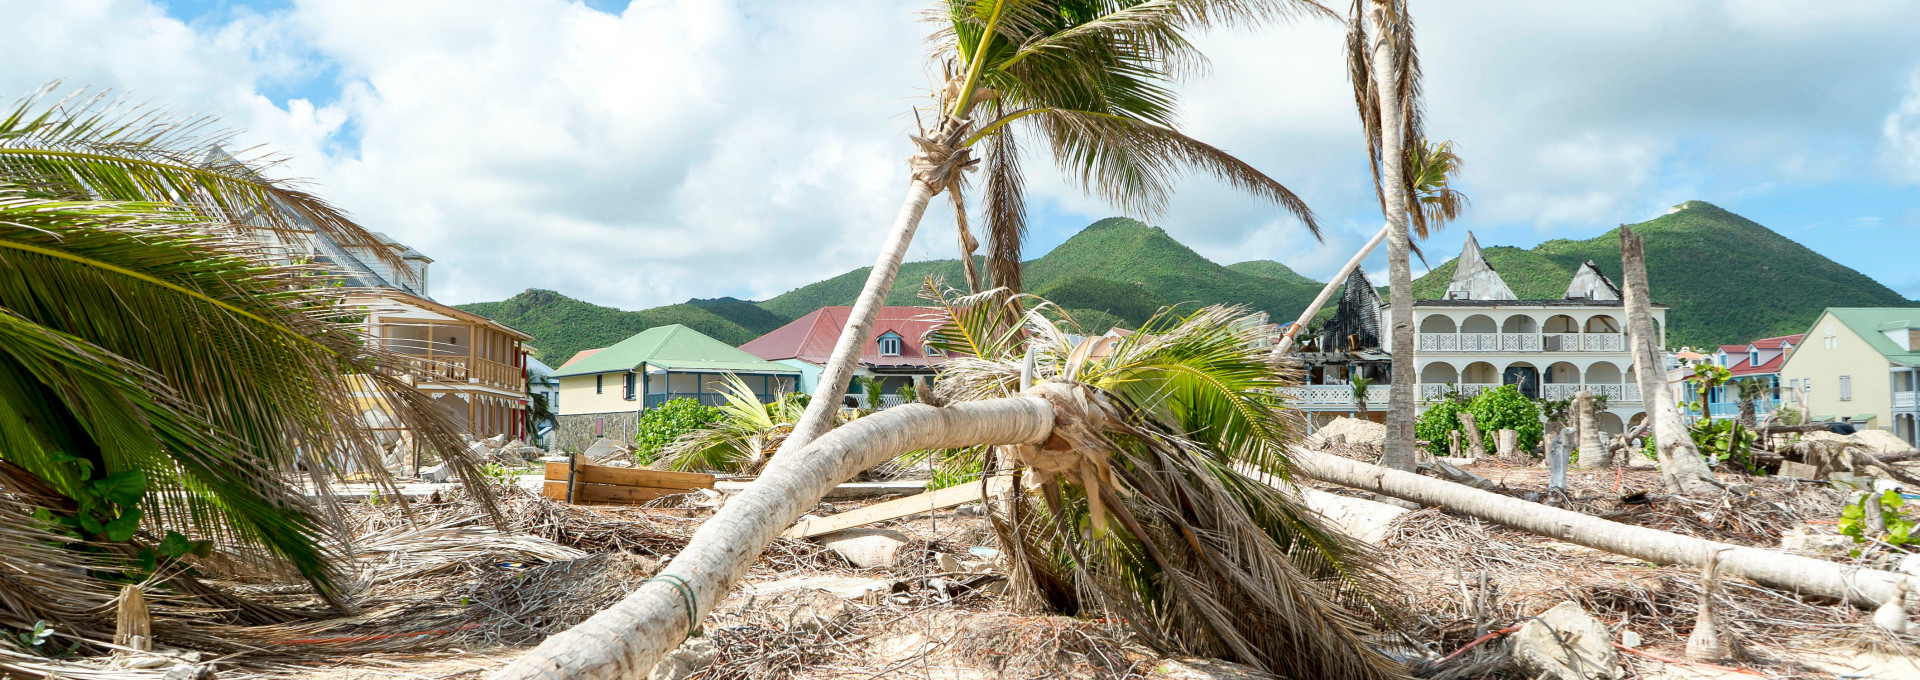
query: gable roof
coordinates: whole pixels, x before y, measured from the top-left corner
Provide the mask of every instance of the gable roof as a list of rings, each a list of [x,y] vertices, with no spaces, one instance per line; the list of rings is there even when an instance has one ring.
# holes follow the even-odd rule
[[[1751,346],[1762,349],[1776,349],[1780,348],[1784,345],[1799,345],[1805,334],[1795,334],[1797,335],[1782,336],[1770,338],[1759,339],[1751,342]]]
[[[1569,299],[1621,300],[1621,291],[1597,266],[1592,260],[1586,260],[1575,272],[1563,297]]]
[[[591,356],[607,348],[592,348],[578,351],[559,367],[563,370],[578,362]]]
[[[883,306],[862,348],[861,363],[873,368],[898,367],[928,367],[945,361],[945,357],[928,356],[922,343],[923,336],[940,324],[939,309],[929,307],[904,306]],[[851,306],[828,306],[795,320],[741,346],[741,350],[768,361],[797,359],[819,365],[827,362],[850,315]],[[902,339],[900,356],[882,356],[879,350],[878,338],[891,331]]]
[[[1487,261],[1474,235],[1469,230],[1461,254],[1456,262],[1456,269],[1446,292],[1446,298],[1452,300],[1513,300],[1517,297]]]
[[[1889,361],[1908,366],[1920,366],[1920,351],[1902,349],[1884,334],[1884,330],[1905,329],[1920,329],[1920,308],[1829,308],[1824,312],[1833,316],[1864,340]]]
[[[672,324],[647,329],[620,342],[583,357],[578,355],[553,375],[559,377],[630,371],[644,363],[650,366],[672,370],[721,372],[798,374],[798,370],[761,359],[680,324]]]

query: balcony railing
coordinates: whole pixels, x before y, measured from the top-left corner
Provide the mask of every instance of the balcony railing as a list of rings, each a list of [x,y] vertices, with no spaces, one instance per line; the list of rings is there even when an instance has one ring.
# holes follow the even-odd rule
[[[399,355],[408,371],[418,382],[429,382],[463,384],[479,383],[511,390],[520,390],[524,388],[524,372],[520,367],[487,360],[472,360],[463,356],[414,357]]]
[[[1710,404],[1709,412],[1716,418],[1739,416],[1740,404],[1736,402],[1723,402]],[[1764,417],[1771,413],[1778,404],[1778,400],[1770,399],[1756,399],[1754,403],[1756,417]]]
[[[1641,400],[1639,386],[1632,383],[1548,383],[1541,386],[1540,396],[1544,399],[1553,400],[1572,398],[1576,393],[1585,390],[1596,396],[1605,396],[1610,403],[1637,402]],[[1443,383],[1435,384],[1420,384],[1421,401],[1429,401],[1442,398],[1446,393],[1448,386]],[[1500,388],[1499,384],[1469,384],[1454,385],[1462,396],[1472,397],[1485,390]]]
[[[1419,333],[1417,341],[1418,351],[1439,352],[1625,352],[1624,334],[1615,333]]]
[[[1350,385],[1309,385],[1301,387],[1281,388],[1278,392],[1286,398],[1289,404],[1297,408],[1313,408],[1319,410],[1349,410],[1354,409],[1353,390]],[[1384,408],[1389,401],[1391,388],[1385,385],[1374,385],[1367,388],[1366,397],[1370,408]]]
[[[1914,410],[1920,407],[1920,392],[1912,391],[1905,392],[1893,392],[1893,408],[1900,410]]]
[[[1442,383],[1437,384],[1429,383],[1420,385],[1420,397],[1422,401],[1429,401],[1444,398],[1450,385]],[[1465,397],[1473,397],[1486,390],[1496,389],[1502,385],[1496,384],[1485,384],[1459,383],[1451,385],[1459,394]]]

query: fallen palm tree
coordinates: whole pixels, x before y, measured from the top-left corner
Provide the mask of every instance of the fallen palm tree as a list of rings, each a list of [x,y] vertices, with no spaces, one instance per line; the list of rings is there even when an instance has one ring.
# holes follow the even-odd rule
[[[1920,580],[1897,574],[1767,550],[1699,539],[1612,521],[1405,472],[1400,472],[1317,451],[1297,450],[1291,455],[1297,473],[1306,477],[1444,509],[1532,533],[1659,564],[1704,567],[1717,554],[1721,574],[1749,579],[1767,586],[1791,592],[1846,601],[1867,609],[1876,607],[1893,597],[1898,582],[1920,585]]]

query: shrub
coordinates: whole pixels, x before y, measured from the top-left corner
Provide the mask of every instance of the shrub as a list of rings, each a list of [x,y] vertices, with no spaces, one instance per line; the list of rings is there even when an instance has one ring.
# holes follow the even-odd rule
[[[638,420],[637,427],[635,457],[642,465],[650,465],[657,459],[664,448],[683,434],[708,427],[720,420],[722,416],[720,409],[699,404],[697,400],[689,398],[670,400],[659,406],[645,411]]]
[[[1542,441],[1544,429],[1542,423],[1540,410],[1533,400],[1520,393],[1515,385],[1506,385],[1496,389],[1484,391],[1473,399],[1468,407],[1482,433],[1489,436],[1501,429],[1514,429],[1517,434],[1517,445],[1520,450],[1530,452]]]
[[[1466,401],[1452,398],[1446,398],[1433,403],[1422,414],[1416,423],[1415,435],[1417,439],[1429,442],[1430,451],[1445,451],[1449,438],[1449,432],[1461,429],[1457,414],[1466,408]]]

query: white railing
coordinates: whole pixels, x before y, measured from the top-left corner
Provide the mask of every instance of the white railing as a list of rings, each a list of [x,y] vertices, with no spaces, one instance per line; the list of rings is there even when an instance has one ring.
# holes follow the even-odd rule
[[[1578,383],[1548,383],[1542,385],[1542,398],[1548,400],[1571,399],[1584,387]]]
[[[1281,388],[1278,392],[1286,398],[1290,405],[1297,407],[1332,407],[1336,410],[1349,410],[1354,408],[1353,391],[1351,385],[1310,385],[1301,387]],[[1368,387],[1366,395],[1369,408],[1377,408],[1384,409],[1390,400],[1390,385],[1374,385]]]
[[[1430,401],[1444,397],[1449,386],[1445,383],[1429,384],[1420,384],[1420,397],[1422,401]],[[1486,390],[1496,389],[1502,385],[1496,384],[1479,384],[1464,383],[1452,385],[1454,389],[1464,397],[1473,397]]]
[[[1616,333],[1547,333],[1419,333],[1417,340],[1418,351],[1431,352],[1441,351],[1484,352],[1625,352],[1624,335]]]
[[[1541,386],[1540,398],[1549,400],[1568,399],[1584,389],[1596,396],[1606,396],[1610,403],[1640,402],[1640,393],[1638,385],[1633,383],[1611,384],[1548,383]],[[1443,383],[1420,384],[1420,397],[1422,401],[1430,401],[1444,397],[1448,386]],[[1455,386],[1463,396],[1474,396],[1485,390],[1499,388],[1498,384],[1460,384]]]
[[[1920,407],[1920,392],[1910,391],[1905,392],[1897,392],[1893,393],[1893,409],[1911,410]]]

